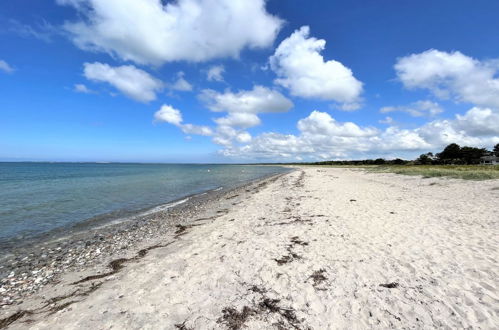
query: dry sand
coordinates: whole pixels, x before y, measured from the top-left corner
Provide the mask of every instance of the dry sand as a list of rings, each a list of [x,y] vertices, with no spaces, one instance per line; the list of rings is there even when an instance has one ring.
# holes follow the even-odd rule
[[[178,227],[176,237],[165,238],[163,245],[140,254],[141,258],[126,262],[112,275],[57,289],[75,294],[52,302],[52,312],[28,315],[11,324],[11,328],[54,329],[272,329],[401,329],[460,328],[499,329],[498,257],[499,237],[499,180],[477,182],[452,179],[428,179],[390,174],[367,173],[357,170],[333,168],[302,168],[239,195],[229,196],[232,207],[218,211],[218,216],[193,222],[196,226]]]

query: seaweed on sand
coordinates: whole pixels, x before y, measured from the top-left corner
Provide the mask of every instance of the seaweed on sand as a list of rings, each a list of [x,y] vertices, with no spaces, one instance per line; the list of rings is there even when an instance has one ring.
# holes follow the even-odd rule
[[[229,330],[237,330],[242,328],[249,317],[256,314],[255,310],[245,305],[240,312],[236,309],[232,307],[227,307],[222,310],[223,315],[217,320],[218,323],[225,324]]]
[[[380,284],[378,285],[381,287],[383,287],[391,289],[393,288],[397,288],[399,285],[399,283],[395,282],[390,282],[392,283]]]
[[[324,274],[327,272],[323,269],[319,269],[321,270],[314,271],[308,278],[313,280],[313,287],[317,290],[325,290],[324,288],[320,288],[319,286],[328,279],[327,278]]]
[[[19,319],[25,316],[26,315],[31,315],[32,313],[31,311],[21,310],[23,311],[19,311],[5,318],[1,319],[0,320],[0,329],[6,328],[8,326]]]

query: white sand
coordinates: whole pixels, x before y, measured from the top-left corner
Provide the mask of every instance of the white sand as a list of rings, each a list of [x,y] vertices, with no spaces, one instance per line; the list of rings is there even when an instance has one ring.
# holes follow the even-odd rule
[[[204,222],[203,226],[193,227],[167,247],[151,250],[147,256],[108,278],[101,287],[80,301],[51,315],[31,316],[37,321],[30,324],[15,322],[13,328],[54,329],[173,329],[182,323],[187,329],[229,328],[230,318],[245,309],[247,317],[239,322],[246,329],[292,328],[303,329],[469,328],[484,329],[499,328],[498,258],[499,236],[499,197],[499,180],[478,182],[449,179],[428,179],[390,174],[375,174],[354,170],[330,168],[305,168],[282,177],[259,190],[258,194],[251,192],[233,199],[242,202],[217,219]],[[386,288],[379,285],[398,282],[398,287]],[[315,284],[311,274],[321,275]],[[288,262],[279,265],[276,259]]]

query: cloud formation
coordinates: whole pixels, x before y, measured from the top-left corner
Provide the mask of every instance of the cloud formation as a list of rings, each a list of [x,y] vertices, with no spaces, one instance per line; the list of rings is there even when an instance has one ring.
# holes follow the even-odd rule
[[[82,20],[64,23],[64,28],[70,35],[73,42],[82,49],[103,52],[142,64],[160,65],[167,62],[184,60],[194,62],[201,62],[217,58],[237,57],[244,48],[263,48],[271,46],[282,25],[282,20],[266,12],[265,0],[180,0],[166,3],[160,0],[57,0],[58,4],[74,6]]]
[[[184,133],[189,134],[193,134],[207,136],[211,136],[213,133],[209,127],[205,126],[200,126],[189,124],[184,124],[181,112],[169,105],[163,105],[154,115],[155,120],[158,122],[163,122],[171,124],[180,128]]]
[[[217,134],[213,140],[215,143],[227,146],[231,144],[233,140],[244,143],[250,140],[250,135],[245,129],[259,125],[261,121],[257,114],[266,113],[279,113],[286,112],[293,107],[293,103],[279,92],[257,85],[251,90],[243,90],[235,93],[228,90],[223,93],[208,89],[203,91],[199,97],[211,111],[218,112],[227,112],[226,116],[213,119],[218,126],[216,130]]]
[[[447,99],[451,98],[459,102],[468,102],[483,107],[488,107],[499,108],[499,78],[496,77],[499,72],[499,60],[481,61],[465,55],[457,51],[449,53],[433,49],[421,53],[415,54],[400,58],[395,65],[395,69],[399,80],[403,83],[406,88],[413,89],[417,88],[430,90],[436,97],[443,99]]]
[[[220,82],[224,81],[223,74],[225,71],[225,69],[223,65],[216,65],[210,67],[207,72],[207,80],[210,81],[216,81]]]
[[[309,36],[310,30],[308,26],[304,26],[282,41],[275,51],[274,55],[269,59],[271,69],[276,73],[278,77],[275,81],[275,83],[289,89],[292,95],[307,98],[312,98],[335,101],[341,103],[344,110],[354,110],[360,107],[360,98],[362,91],[362,83],[354,77],[352,71],[341,63],[334,60],[325,61],[320,52],[325,49],[326,41],[322,39],[317,39]]]
[[[455,126],[458,130],[463,130],[468,134],[474,136],[486,136],[495,135],[499,136],[499,111],[496,110],[495,112],[489,108],[482,108],[474,107],[467,112],[463,115],[456,115]]]
[[[75,84],[73,90],[78,93],[89,94],[94,93],[94,91],[90,90],[86,85],[82,84]]]
[[[10,73],[14,72],[14,70],[8,63],[3,60],[0,60],[0,71],[2,71],[6,73]]]
[[[489,147],[499,142],[498,115],[490,109],[475,108],[468,110],[465,115],[456,115],[455,119],[445,120],[435,120],[414,129],[402,129],[395,126],[390,126],[383,130],[371,127],[362,127],[350,122],[338,122],[327,113],[318,111],[314,111],[307,117],[298,121],[297,126],[299,131],[298,135],[267,132],[253,138],[250,143],[236,146],[230,145],[220,151],[222,155],[239,159],[279,160],[288,161],[307,159],[312,160],[365,158],[397,156],[406,153],[412,154],[441,148],[450,143],[457,143],[462,145],[481,146]]]
[[[408,114],[414,117],[433,117],[443,112],[443,110],[438,103],[427,100],[421,100],[411,104],[407,106],[392,106],[382,107],[380,110],[381,113],[398,112],[403,112]]]
[[[200,99],[205,102],[209,109],[216,112],[243,113],[251,113],[256,114],[260,113],[285,112],[292,108],[293,103],[279,92],[262,86],[257,85],[251,90],[243,90],[236,93],[229,91],[225,91],[223,94],[210,89],[203,90],[200,96]]]
[[[128,97],[140,102],[149,102],[156,99],[156,93],[164,88],[164,85],[162,81],[153,77],[146,72],[131,65],[112,67],[107,64],[96,62],[94,63],[84,63],[84,76],[88,79],[93,81],[109,83]]]
[[[184,77],[185,74],[182,72],[178,72],[177,75],[177,79],[173,84],[169,85],[170,88],[177,91],[192,91],[193,87],[192,86]]]
[[[44,20],[34,25],[30,25],[22,23],[14,19],[9,19],[5,27],[6,30],[24,38],[34,38],[48,43],[52,41],[53,36],[57,35],[58,31],[55,27]]]
[[[180,111],[164,105],[155,115],[155,119],[161,121],[169,123],[178,127],[188,134],[196,134],[208,136],[212,136],[213,142],[228,148],[235,143],[248,143],[253,139],[246,129],[259,125],[261,121],[257,114],[268,113],[285,112],[292,108],[293,103],[277,91],[261,86],[254,86],[253,90],[243,90],[235,93],[228,90],[222,93],[209,89],[203,90],[199,97],[212,112],[223,112],[227,113],[225,116],[212,119],[217,126],[212,129],[206,126],[197,126],[183,123]]]

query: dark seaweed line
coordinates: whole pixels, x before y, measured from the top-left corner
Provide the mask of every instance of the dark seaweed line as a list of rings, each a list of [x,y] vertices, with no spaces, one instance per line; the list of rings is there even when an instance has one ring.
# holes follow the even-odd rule
[[[163,245],[155,245],[138,251],[137,255],[131,258],[122,258],[116,259],[112,261],[108,264],[108,267],[111,268],[111,271],[103,274],[91,275],[72,283],[74,285],[93,280],[99,279],[110,276],[118,272],[124,268],[124,264],[133,261],[140,259],[146,256],[149,251],[157,248],[166,247],[174,242],[173,241]]]
[[[100,287],[103,283],[103,282],[96,284],[92,284],[90,288],[82,292],[78,293],[78,290],[66,295],[54,297],[48,300],[45,305],[40,308],[33,310],[21,310],[7,317],[0,320],[0,329],[4,329],[11,324],[25,316],[30,315],[48,312],[50,315],[71,305],[81,300],[72,300],[52,307],[47,309],[48,306],[68,298],[86,296]],[[102,274],[88,276],[70,284],[74,285],[93,280],[104,278],[115,274],[124,268],[124,264],[129,262],[138,260],[146,256],[149,251],[155,249],[168,246],[175,242],[174,241],[161,245],[160,244],[151,246],[138,251],[137,255],[131,258],[120,258],[112,261],[107,265],[112,271]]]

